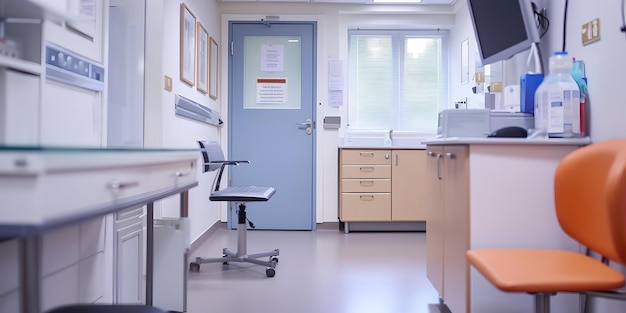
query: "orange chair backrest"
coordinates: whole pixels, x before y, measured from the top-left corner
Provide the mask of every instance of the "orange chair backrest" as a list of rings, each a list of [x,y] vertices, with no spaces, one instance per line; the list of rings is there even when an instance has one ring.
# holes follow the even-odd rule
[[[596,143],[577,149],[565,157],[558,165],[555,175],[555,204],[558,220],[564,231],[573,238],[592,250],[614,261],[626,264],[626,139],[614,139]]]

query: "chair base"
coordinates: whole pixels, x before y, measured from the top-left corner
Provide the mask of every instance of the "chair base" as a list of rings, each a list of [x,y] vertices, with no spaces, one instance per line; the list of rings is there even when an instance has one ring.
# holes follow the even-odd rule
[[[190,263],[190,271],[194,271],[196,272],[200,270],[200,265],[206,263],[220,263],[227,264],[230,262],[243,262],[266,266],[266,277],[274,277],[276,272],[275,269],[278,262],[279,249],[275,249],[271,251],[251,254],[247,254],[247,247],[246,208],[245,204],[240,204],[239,207],[238,219],[239,219],[237,230],[238,234],[238,239],[237,252],[233,252],[226,248],[222,250],[223,256],[220,258],[205,258],[197,257],[195,262]],[[268,256],[268,261],[259,260],[259,258],[263,258]]]
[[[554,293],[536,293],[531,295],[535,296],[534,297],[534,308],[533,312],[536,313],[550,313],[551,308],[550,307],[550,297],[556,294]]]

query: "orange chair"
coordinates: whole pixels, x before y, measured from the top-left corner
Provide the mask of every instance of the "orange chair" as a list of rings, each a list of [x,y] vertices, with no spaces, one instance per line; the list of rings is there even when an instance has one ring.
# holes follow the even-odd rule
[[[562,229],[586,248],[601,256],[603,260],[610,260],[626,265],[626,139],[615,139],[592,144],[574,151],[561,160],[556,170],[554,185],[555,207],[558,220]],[[500,290],[508,292],[521,292],[533,294],[535,299],[534,311],[538,313],[550,313],[550,296],[559,292],[571,292],[602,296],[605,291],[611,291],[623,287],[625,282],[623,275],[603,262],[585,254],[562,250],[507,248],[478,248],[466,252],[469,263],[477,269],[484,277]]]

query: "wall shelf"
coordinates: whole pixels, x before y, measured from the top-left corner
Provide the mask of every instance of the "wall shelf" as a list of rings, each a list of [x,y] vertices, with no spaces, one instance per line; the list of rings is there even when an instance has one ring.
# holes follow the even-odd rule
[[[37,63],[20,59],[8,57],[0,55],[0,67],[4,67],[23,72],[35,75],[41,75],[42,69],[41,65]]]

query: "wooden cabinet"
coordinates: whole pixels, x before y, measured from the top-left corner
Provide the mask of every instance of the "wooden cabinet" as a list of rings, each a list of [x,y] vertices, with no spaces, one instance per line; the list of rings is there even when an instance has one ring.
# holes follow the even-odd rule
[[[465,252],[469,246],[469,217],[468,213],[469,203],[468,195],[469,185],[467,161],[467,146],[459,145],[451,145],[447,146],[429,146],[427,150],[427,166],[429,191],[427,197],[427,276],[441,297],[453,312],[465,312],[467,307],[468,273],[469,268],[465,256]]]
[[[414,149],[354,149],[342,148],[340,152],[340,177],[339,192],[340,198],[339,217],[342,222],[381,222],[422,221],[426,220],[424,199],[425,185],[425,151]]]
[[[340,153],[340,219],[343,221],[391,221],[391,150],[362,150],[342,149]]]
[[[426,221],[425,199],[426,181],[425,171],[426,161],[426,154],[424,150],[392,150],[392,221]]]
[[[444,257],[443,244],[443,237],[444,233],[443,226],[443,191],[442,186],[443,182],[442,178],[443,170],[440,166],[443,153],[443,146],[429,146],[427,150],[427,167],[426,178],[427,184],[426,207],[426,218],[427,222],[426,227],[427,249],[426,253],[427,269],[427,277],[438,293],[443,300],[443,261]]]

